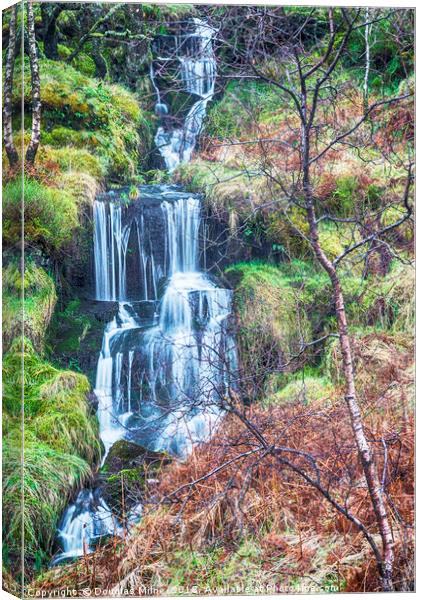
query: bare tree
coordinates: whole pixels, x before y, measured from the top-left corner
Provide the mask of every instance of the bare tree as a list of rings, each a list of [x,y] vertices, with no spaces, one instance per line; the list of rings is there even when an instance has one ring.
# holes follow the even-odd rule
[[[363,87],[364,107],[364,112],[368,111],[368,97],[370,66],[370,38],[373,26],[370,22],[370,10],[367,6],[365,15],[366,23],[364,28],[365,50],[365,64],[364,83]]]
[[[19,162],[19,157],[13,140],[12,117],[12,100],[13,78],[15,58],[17,47],[17,5],[15,5],[12,10],[10,21],[9,38],[9,43],[7,51],[5,70],[4,87],[3,116],[3,126],[4,144],[9,162],[12,167]]]

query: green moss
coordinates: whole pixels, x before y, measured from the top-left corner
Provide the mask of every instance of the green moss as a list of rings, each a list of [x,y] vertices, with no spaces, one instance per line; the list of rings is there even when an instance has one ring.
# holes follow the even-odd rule
[[[54,342],[54,351],[56,356],[69,353],[73,356],[79,350],[81,342],[83,341],[90,330],[95,324],[89,316],[81,312],[80,307],[80,300],[76,299],[70,301],[63,311],[56,311],[53,318],[50,337]]]
[[[74,68],[82,74],[88,77],[95,77],[96,68],[94,60],[86,53],[81,52],[72,60],[71,64]],[[65,60],[69,57],[71,53],[71,49],[61,44],[58,44],[58,53],[61,59]]]
[[[59,371],[52,379],[42,384],[39,389],[40,404],[37,410],[38,415],[33,419],[32,426],[38,438],[58,451],[79,456],[91,463],[98,459],[100,451],[97,424],[90,414],[86,399],[90,386],[86,377],[71,371]]]
[[[61,171],[76,171],[83,172],[97,179],[101,179],[105,176],[106,170],[105,164],[99,157],[88,151],[82,148],[77,148],[70,146],[55,148],[43,146],[40,150],[38,159],[43,162],[52,162],[57,164]]]
[[[41,91],[43,106],[42,143],[56,147],[66,147],[66,151],[56,157],[54,152],[46,147],[44,159],[56,160],[66,170],[70,161],[74,170],[81,170],[99,178],[106,176],[121,181],[134,176],[142,162],[149,154],[152,144],[152,125],[155,117],[141,107],[141,101],[122,86],[109,84],[82,73],[91,69],[81,68],[77,69],[63,62],[43,59],[40,63]],[[30,107],[30,76],[28,60],[24,60],[25,106]],[[20,101],[18,81],[21,77],[21,64],[18,59],[16,67],[16,80],[14,102],[17,106]],[[92,156],[77,154],[68,155],[74,146],[86,153],[88,149]],[[42,146],[36,161],[41,165],[43,158]],[[82,54],[77,60],[86,63],[88,57]],[[98,161],[94,165],[93,156]]]
[[[77,203],[79,214],[85,209],[90,209],[93,205],[96,196],[100,190],[100,187],[96,178],[82,171],[72,170],[61,173],[56,179],[55,183],[59,189],[64,190],[73,196]]]
[[[310,404],[322,400],[328,399],[334,388],[331,382],[326,377],[316,377],[306,376],[302,378],[297,378],[289,383],[279,391],[263,400],[264,406],[279,405],[298,401],[304,404]]]
[[[22,315],[25,336],[33,342],[35,348],[42,352],[44,346],[46,330],[51,319],[57,298],[53,279],[42,268],[37,266],[31,261],[26,261],[23,278],[17,262],[11,262],[3,270],[3,336],[4,350],[8,349],[13,339],[18,336],[22,330]],[[22,291],[25,295],[22,303]]]
[[[332,226],[328,224],[325,224],[319,228],[319,239],[321,247],[329,259],[333,260],[342,254],[348,245],[353,241],[358,241],[358,235],[353,235],[353,231],[349,226],[342,224]]]
[[[74,197],[66,191],[46,186],[33,179],[25,178],[24,185],[24,199],[25,209],[24,213],[25,243],[29,245],[38,245],[45,248],[52,253],[58,252],[72,239],[73,231],[78,226],[77,207]],[[20,244],[21,236],[22,182],[19,177],[3,186],[3,233],[6,244],[13,245]]]
[[[269,373],[290,370],[298,365],[293,356],[300,353],[303,345],[311,337],[311,328],[300,297],[300,292],[293,287],[280,268],[266,263],[253,262],[236,264],[226,269],[225,274],[234,287],[234,304],[239,324],[238,341],[241,358],[245,372],[253,376],[260,392],[262,384],[267,381]]]
[[[151,451],[127,440],[119,440],[111,447],[101,471],[103,483],[103,493],[108,505],[120,513],[125,508],[122,504],[124,495],[126,499],[126,508],[133,503],[135,498],[141,498],[144,494],[147,479],[156,479],[162,467],[171,460],[168,454]]]

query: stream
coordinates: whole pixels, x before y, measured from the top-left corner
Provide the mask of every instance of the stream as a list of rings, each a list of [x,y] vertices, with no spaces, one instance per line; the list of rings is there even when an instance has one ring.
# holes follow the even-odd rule
[[[126,440],[154,452],[164,452],[186,461],[195,445],[210,438],[219,424],[222,414],[222,399],[229,386],[235,385],[233,375],[237,364],[235,342],[229,331],[229,320],[232,308],[232,291],[222,288],[204,271],[203,218],[200,198],[175,185],[145,185],[139,187],[139,199],[127,202],[126,190],[113,190],[98,197],[94,204],[94,237],[95,301],[116,302],[118,309],[114,317],[106,324],[97,365],[95,392],[98,402],[97,416],[103,448],[102,465],[115,442]],[[206,108],[214,93],[216,65],[212,44],[213,30],[202,21],[194,18],[187,32],[157,45],[157,54],[151,65],[151,78],[156,94],[156,111],[161,121],[155,137],[155,142],[168,171],[172,172],[179,163],[190,160],[206,113]],[[80,489],[63,514],[57,533],[57,543],[61,550],[54,556],[53,565],[91,552],[103,536],[121,535],[123,526],[129,527],[142,517],[141,501],[132,507],[123,525],[120,515],[113,514],[102,495],[101,486]],[[178,64],[177,74],[181,89],[192,96],[192,104],[181,124],[171,119],[169,106],[163,101],[157,73],[163,63],[170,60]]]

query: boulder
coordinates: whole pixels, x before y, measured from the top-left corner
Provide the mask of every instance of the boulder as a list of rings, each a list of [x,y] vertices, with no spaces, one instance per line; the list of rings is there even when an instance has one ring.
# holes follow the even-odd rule
[[[111,509],[119,513],[128,510],[141,503],[147,488],[157,484],[160,468],[171,460],[168,454],[151,451],[141,446],[126,440],[119,440],[111,447],[104,464],[97,477],[97,484],[101,486],[104,498]]]

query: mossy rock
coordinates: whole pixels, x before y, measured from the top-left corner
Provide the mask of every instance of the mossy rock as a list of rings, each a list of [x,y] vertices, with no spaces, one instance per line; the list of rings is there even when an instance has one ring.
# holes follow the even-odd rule
[[[63,308],[56,309],[50,324],[47,340],[47,346],[56,363],[63,368],[71,368],[85,374],[94,386],[95,380],[98,358],[102,342],[105,324],[115,317],[118,310],[118,304],[101,302],[93,303],[89,296],[89,290],[85,290],[89,299],[72,298]]]
[[[246,392],[248,396],[256,397],[265,392],[264,388],[270,374],[292,371],[303,363],[304,353],[299,360],[293,357],[300,355],[304,344],[311,339],[311,327],[299,293],[291,284],[280,268],[267,263],[255,262],[253,263],[240,263],[227,268],[224,274],[234,287],[234,305],[238,326],[237,338],[242,367],[253,382]]]
[[[36,159],[37,168],[55,161],[63,169],[79,170],[98,178],[107,177],[120,181],[124,180],[135,175],[144,158],[148,156],[153,144],[153,132],[152,128],[155,118],[132,92],[120,85],[106,83],[86,74],[92,72],[92,66],[88,57],[82,54],[77,59],[79,70],[63,62],[44,59],[40,61],[41,96],[43,104],[42,122],[42,143]],[[30,110],[31,94],[29,61],[24,59],[24,97],[26,112]],[[19,83],[22,77],[22,62],[18,59],[16,64],[13,103],[20,106]]]
[[[171,461],[167,454],[153,451],[147,449],[142,446],[126,440],[119,440],[112,446],[107,455],[104,466],[106,473],[118,473],[123,469],[127,469],[142,465],[147,465],[152,468],[156,467],[158,470],[164,464]]]
[[[46,331],[51,319],[57,299],[54,281],[46,271],[27,259],[23,277],[17,262],[10,262],[3,270],[3,342],[5,352],[9,349],[14,338],[19,337],[23,328],[24,334],[33,344],[36,350],[43,352],[45,344]],[[22,292],[25,296],[22,301]],[[22,324],[22,315],[24,316]]]
[[[172,461],[166,453],[153,452],[126,440],[120,440],[113,445],[98,476],[98,481],[101,486],[104,497],[111,508],[121,513],[123,508],[127,510],[141,501],[149,484],[155,481],[162,467]]]

